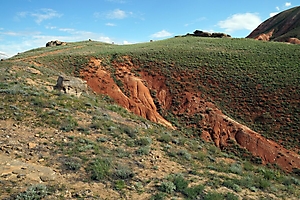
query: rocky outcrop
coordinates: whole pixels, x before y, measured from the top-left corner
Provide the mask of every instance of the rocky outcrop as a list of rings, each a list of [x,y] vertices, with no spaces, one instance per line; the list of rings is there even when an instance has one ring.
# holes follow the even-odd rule
[[[73,77],[67,77],[59,76],[56,84],[54,87],[54,89],[61,91],[62,91],[67,94],[73,95],[79,97],[82,93],[83,92],[87,92],[88,88],[87,87],[86,81],[84,81],[81,79]]]
[[[247,38],[251,38],[259,40],[275,41],[284,42],[289,42],[290,39],[293,38],[299,39],[300,39],[300,6],[298,6],[282,12],[268,19],[262,23],[254,30],[247,36]],[[291,40],[294,41],[289,43],[292,43],[295,41],[293,39]]]
[[[263,34],[260,35],[255,38],[256,40],[269,41],[273,34],[274,30],[271,30],[269,33]]]
[[[286,41],[289,43],[294,44],[300,44],[300,40],[297,38],[290,38]]]
[[[216,145],[222,149],[227,147],[233,142],[246,149],[255,157],[259,157],[263,164],[276,164],[286,171],[291,171],[294,169],[300,169],[300,155],[292,151],[286,149],[282,146],[271,140],[265,138],[258,133],[241,124],[230,118],[221,113],[219,110],[216,109],[204,114],[204,118],[202,122],[204,129],[202,137],[207,140],[212,140]]]
[[[136,114],[141,116],[151,121],[164,125],[173,129],[172,124],[165,119],[158,113],[157,108],[152,97],[151,96],[150,91],[144,84],[143,80],[133,74],[130,69],[130,66],[115,63],[116,72],[113,74],[102,65],[102,61],[97,59],[92,58],[89,64],[80,74],[90,87],[97,93],[109,95],[113,99],[120,105],[131,111]]]
[[[214,142],[216,146],[222,149],[230,148],[231,143],[237,144],[242,148],[246,149],[249,152],[255,157],[259,157],[263,164],[271,163],[272,164],[276,164],[286,171],[291,171],[295,168],[300,170],[300,155],[292,151],[286,149],[282,146],[271,140],[265,138],[258,133],[241,124],[222,113],[213,103],[205,101],[200,93],[186,92],[181,96],[183,97],[175,115],[185,115],[192,116],[199,115],[201,116],[197,122],[202,128],[202,139]]]
[[[211,33],[198,30],[196,30],[196,32],[195,30],[193,34],[191,34],[189,33],[184,36],[189,36],[204,37],[220,38],[230,38],[231,36],[227,34],[223,33]]]
[[[63,46],[68,44],[65,42],[63,42],[56,40],[55,41],[51,41],[46,43],[46,47],[59,46]]]

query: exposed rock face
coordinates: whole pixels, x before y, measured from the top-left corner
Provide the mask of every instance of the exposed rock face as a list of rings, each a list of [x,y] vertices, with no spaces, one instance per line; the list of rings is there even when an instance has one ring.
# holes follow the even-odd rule
[[[166,85],[166,78],[158,73],[152,74],[143,71],[139,72],[139,78],[131,70],[139,67],[134,66],[129,58],[124,57],[125,63],[113,63],[115,70],[114,75],[103,66],[102,67],[101,60],[95,59],[91,59],[89,66],[81,71],[81,75],[87,82],[87,83],[95,92],[108,95],[112,98],[119,104],[138,115],[150,120],[164,125],[173,128],[172,124],[163,118],[158,112],[157,104],[166,111],[175,106],[172,103],[175,97],[171,95],[170,90]],[[178,94],[180,97],[180,102],[177,102],[174,114],[178,116],[180,115],[193,116],[197,115],[202,116],[194,123],[199,125],[203,129],[201,137],[205,140],[214,142],[216,146],[222,149],[229,147],[232,142],[236,143],[243,148],[247,149],[253,156],[261,158],[262,163],[275,163],[283,169],[291,172],[293,168],[300,169],[300,156],[296,153],[288,150],[273,141],[266,139],[258,133],[239,123],[223,114],[214,104],[205,100],[202,96],[200,92],[196,93],[187,89]],[[156,102],[155,104],[149,90],[156,92]]]
[[[130,65],[128,69],[126,66],[118,65],[116,63],[116,73],[112,74],[101,65],[101,60],[91,59],[89,66],[81,72],[81,76],[86,80],[88,85],[97,93],[106,94],[113,98],[116,102],[134,113],[154,122],[162,124],[171,128],[173,128],[172,124],[166,120],[158,113],[152,97],[151,97],[149,89],[145,85],[142,80],[130,72]],[[117,76],[114,78],[117,80],[114,80],[113,76]],[[115,81],[118,81],[118,86],[117,83]]]
[[[274,30],[271,30],[269,33],[263,34],[260,35],[255,38],[256,40],[269,41],[273,34]]]
[[[191,115],[200,114],[203,118],[197,123],[200,123],[203,130],[202,133],[202,138],[207,141],[213,141],[217,147],[223,149],[229,146],[231,142],[237,143],[237,144],[251,152],[253,156],[260,157],[263,164],[271,163],[275,163],[285,170],[290,171],[294,168],[300,169],[300,155],[292,151],[287,150],[282,146],[273,141],[266,139],[258,133],[239,123],[225,115],[212,103],[208,102],[201,98],[201,94],[197,94],[190,92],[186,92],[183,96],[182,102],[178,107],[177,115],[184,114]]]
[[[56,40],[55,41],[51,41],[46,43],[46,47],[59,46],[63,46],[68,44],[65,42],[63,42]]]
[[[268,19],[262,23],[253,31],[247,36],[247,38],[251,38],[259,40],[275,41],[284,42],[289,42],[290,38],[295,38],[300,39],[300,6],[298,6],[282,12]]]
[[[202,37],[206,37],[221,38],[230,38],[231,36],[227,34],[223,33],[214,33],[204,32],[199,30],[195,30],[193,34],[189,34],[189,33],[184,36],[191,36]]]
[[[55,86],[54,85],[54,89],[61,91],[62,89],[64,92],[64,93],[72,95],[79,97],[82,93],[83,92],[87,92],[87,86],[86,81],[84,81],[81,79],[73,77],[69,77],[65,78],[63,76],[59,76],[57,80],[57,82]]]
[[[290,38],[286,41],[289,43],[294,44],[300,44],[300,40],[297,38]]]
[[[243,125],[226,116],[216,109],[217,110],[213,110],[207,114],[204,114],[205,118],[202,122],[205,128],[203,136],[207,138],[203,138],[207,140],[212,139],[216,145],[222,149],[227,147],[229,143],[233,141],[246,149],[251,152],[253,156],[260,157],[263,164],[271,163],[272,164],[276,164],[286,171],[291,171],[295,168],[300,169],[300,156],[296,153],[292,151],[287,150],[282,146],[273,141],[267,139],[262,136],[254,131]]]

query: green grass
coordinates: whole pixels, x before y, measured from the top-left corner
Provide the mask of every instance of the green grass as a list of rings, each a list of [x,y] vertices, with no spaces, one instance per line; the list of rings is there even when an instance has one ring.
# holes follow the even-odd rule
[[[237,199],[237,195],[244,198],[242,191],[249,191],[275,195],[281,198],[285,197],[298,198],[300,182],[296,174],[288,174],[271,166],[259,166],[260,159],[256,159],[256,163],[250,162],[252,158],[244,149],[234,146],[234,154],[230,151],[221,151],[215,146],[200,139],[202,130],[197,121],[202,119],[203,115],[176,115],[176,107],[180,106],[182,83],[186,82],[189,90],[198,92],[215,103],[227,114],[260,132],[266,137],[276,140],[283,139],[282,144],[288,148],[299,147],[298,126],[300,118],[299,101],[299,79],[300,75],[298,46],[272,42],[268,43],[244,39],[228,39],[194,38],[176,38],[153,42],[130,45],[113,45],[96,42],[86,42],[70,43],[65,47],[42,48],[32,50],[0,63],[0,120],[12,120],[35,128],[42,127],[50,130],[45,135],[52,134],[47,141],[53,149],[47,150],[52,157],[46,161],[48,166],[54,166],[56,161],[63,173],[80,174],[81,181],[95,183],[101,182],[121,195],[134,190],[133,185],[140,192],[149,194],[151,199],[164,199],[176,196],[188,199]],[[54,84],[58,73],[63,72],[70,75],[78,75],[79,70],[86,66],[90,57],[101,58],[103,66],[113,72],[114,62],[131,62],[135,64],[134,72],[138,74],[142,71],[149,74],[163,74],[174,98],[169,110],[161,108],[160,112],[177,127],[177,130],[170,130],[160,125],[149,122],[136,116],[117,105],[109,98],[102,95],[84,94],[79,98],[70,96],[28,85],[25,80],[36,76],[24,71],[13,73],[7,72],[15,65],[25,69],[28,63],[17,59],[25,59],[31,56],[39,56],[29,59],[44,65],[46,67],[37,67],[43,74],[37,78]],[[160,158],[168,159],[182,167],[179,174],[171,174],[163,178],[147,178],[139,176],[140,171],[146,170],[150,173],[155,173],[161,169]],[[219,193],[214,190],[225,186],[230,193]],[[153,162],[154,151],[158,151],[162,154]],[[30,191],[38,189],[32,188],[19,195],[31,195]],[[222,161],[223,158],[236,161],[229,163]],[[146,129],[138,125],[150,124]],[[128,120],[136,125],[127,125]],[[66,50],[55,54],[55,50]],[[54,129],[60,132],[54,135]],[[281,128],[274,126],[279,123]],[[129,56],[129,61],[123,56]],[[39,154],[38,150],[32,154]],[[44,55],[51,52],[54,54]],[[146,163],[151,163],[150,167]]]
[[[177,126],[181,124],[194,124],[201,116],[189,117],[185,119],[172,115],[181,100],[180,94],[181,86],[180,82],[184,81],[191,90],[203,93],[219,106],[223,112],[259,132],[268,138],[279,141],[283,135],[293,135],[294,140],[285,139],[280,142],[287,148],[297,147],[299,143],[298,125],[300,121],[298,101],[299,97],[299,78],[300,74],[298,46],[274,42],[264,42],[245,39],[229,38],[225,39],[190,37],[179,37],[160,41],[130,45],[114,45],[97,42],[91,42],[87,41],[71,43],[64,47],[42,48],[29,51],[14,58],[40,55],[57,50],[65,49],[60,53],[34,58],[34,61],[47,65],[53,69],[61,71],[65,73],[78,75],[79,70],[86,66],[90,57],[100,58],[104,66],[114,74],[113,63],[128,62],[122,56],[129,56],[131,62],[139,68],[135,71],[145,71],[149,74],[162,73],[166,78],[166,84],[171,88],[170,93],[175,96],[172,105],[168,111],[162,109],[160,112],[170,121]],[[179,75],[184,75],[180,81],[173,81]],[[173,116],[172,120],[167,116]],[[71,53],[67,49],[72,49]]]

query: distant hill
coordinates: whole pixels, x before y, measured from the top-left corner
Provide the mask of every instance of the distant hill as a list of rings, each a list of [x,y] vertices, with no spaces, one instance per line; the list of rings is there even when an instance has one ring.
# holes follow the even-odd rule
[[[287,42],[298,43],[294,41],[299,41],[300,43],[300,6],[298,6],[282,12],[268,19],[261,24],[252,32],[246,37],[248,38],[252,38],[260,40],[267,40],[274,41]]]

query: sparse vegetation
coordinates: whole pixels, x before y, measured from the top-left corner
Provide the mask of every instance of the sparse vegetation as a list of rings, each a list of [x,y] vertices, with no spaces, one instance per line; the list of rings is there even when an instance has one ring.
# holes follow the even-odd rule
[[[55,48],[41,48],[29,51],[0,63],[0,104],[1,136],[0,151],[7,156],[54,169],[57,173],[62,175],[65,186],[54,192],[50,192],[50,184],[29,186],[20,178],[16,181],[12,181],[8,178],[18,175],[3,175],[0,184],[0,196],[4,198],[15,197],[19,199],[38,199],[47,196],[54,199],[94,197],[101,197],[103,191],[115,195],[117,199],[129,194],[143,195],[148,199],[169,199],[173,198],[192,199],[230,199],[247,198],[245,194],[250,193],[256,198],[283,198],[298,199],[300,194],[300,182],[296,172],[289,174],[273,166],[262,166],[261,158],[250,158],[249,152],[237,147],[234,152],[227,150],[222,151],[211,143],[204,142],[200,137],[202,129],[198,122],[203,117],[200,113],[189,117],[186,113],[176,116],[175,112],[181,97],[178,91],[183,90],[182,82],[188,82],[187,87],[195,89],[215,103],[228,115],[259,131],[266,137],[276,141],[290,149],[299,148],[298,125],[300,121],[298,103],[299,91],[299,59],[298,46],[274,43],[264,43],[245,39],[175,38],[150,43],[120,46],[87,41],[75,43],[60,48],[60,53],[46,54],[55,51]],[[105,68],[111,70],[113,63],[126,62],[123,56],[128,56],[133,64],[141,68],[130,70],[142,77],[141,72],[150,74],[161,73],[165,75],[167,84],[174,99],[169,110],[160,109],[160,114],[172,122],[177,130],[172,130],[134,115],[116,104],[109,97],[102,95],[84,94],[79,98],[54,91],[48,88],[55,83],[58,73],[79,76],[80,70],[86,66],[90,57],[101,59]],[[34,75],[25,70],[29,65],[41,71],[41,75]],[[27,83],[29,78],[39,84],[33,86]],[[176,74],[184,74],[178,80],[174,82]],[[256,107],[257,117],[250,112]],[[80,182],[82,188],[72,187]],[[153,89],[152,96],[157,97],[157,93]],[[227,192],[218,192],[221,187]],[[28,143],[35,143],[30,149]]]

